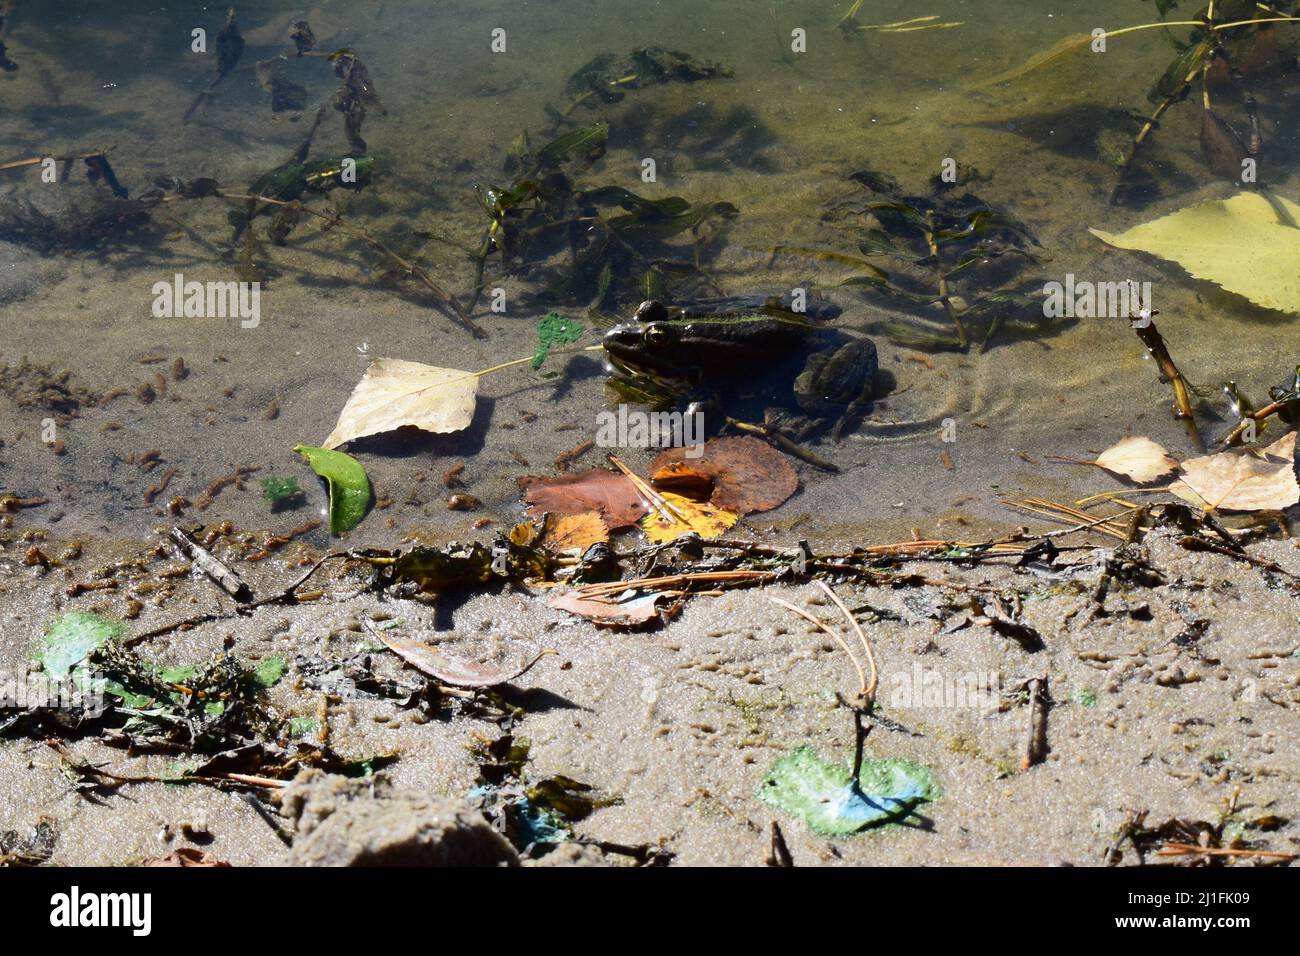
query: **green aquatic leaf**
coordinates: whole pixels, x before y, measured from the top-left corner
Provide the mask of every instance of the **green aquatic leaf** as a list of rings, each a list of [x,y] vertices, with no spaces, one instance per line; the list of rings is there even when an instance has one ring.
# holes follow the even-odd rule
[[[538,152],[537,157],[540,163],[544,165],[561,162],[575,152],[587,152],[604,146],[609,134],[609,126],[607,122],[602,121],[586,127],[582,127],[560,136],[543,146]]]
[[[67,677],[74,667],[86,659],[95,649],[126,632],[126,626],[122,623],[87,612],[69,612],[56,619],[47,629],[36,650],[36,657],[45,673],[55,679],[61,680]]]
[[[553,346],[571,344],[579,339],[585,331],[581,323],[564,317],[559,312],[551,311],[538,323],[538,337],[539,343],[532,359],[531,366],[534,370],[539,369],[546,359]]]
[[[329,487],[330,502],[329,507],[331,534],[341,534],[354,528],[364,517],[371,499],[371,487],[363,467],[356,459],[344,453],[314,446],[298,445],[292,449],[304,458],[316,474],[325,480]]]
[[[937,791],[931,771],[925,767],[903,759],[864,760],[855,786],[849,766],[825,762],[811,747],[803,746],[779,759],[759,785],[758,797],[768,803],[799,816],[817,833],[829,836],[849,835],[873,826],[899,821],[909,816],[917,805],[935,798]]]

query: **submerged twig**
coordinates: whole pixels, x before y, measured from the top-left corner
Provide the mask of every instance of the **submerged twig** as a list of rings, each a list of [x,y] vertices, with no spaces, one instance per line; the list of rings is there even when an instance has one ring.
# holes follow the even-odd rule
[[[225,593],[241,604],[245,604],[254,600],[254,595],[250,587],[232,570],[199,544],[187,533],[179,527],[173,527],[169,536],[176,545],[182,557],[189,560],[220,587]]]

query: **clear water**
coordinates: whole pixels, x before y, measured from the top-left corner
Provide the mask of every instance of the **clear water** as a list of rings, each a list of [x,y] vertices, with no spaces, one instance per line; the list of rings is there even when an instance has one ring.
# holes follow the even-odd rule
[[[1294,318],[1255,308],[1154,259],[1105,248],[1087,227],[1118,231],[1168,211],[1236,191],[1203,167],[1197,96],[1172,108],[1141,159],[1155,183],[1136,205],[1110,202],[1116,169],[1107,157],[1122,110],[1151,111],[1145,92],[1174,55],[1161,30],[1113,39],[1106,54],[1077,53],[1016,83],[969,89],[1071,34],[1147,21],[1153,4],[1116,0],[1056,10],[1039,2],[866,2],[857,22],[876,25],[931,14],[955,28],[843,36],[834,28],[847,3],[665,0],[506,2],[248,3],[237,10],[247,47],[238,65],[187,123],[181,117],[212,76],[224,6],[199,4],[18,2],[5,41],[18,70],[0,75],[1,161],[108,149],[114,171],[134,197],[161,179],[210,177],[238,192],[290,157],[337,83],[324,59],[283,62],[284,75],[308,88],[308,109],[296,120],[273,116],[254,64],[293,51],[287,26],[305,15],[323,52],[349,46],[365,62],[388,114],[369,114],[363,132],[381,167],[365,191],[309,198],[317,212],[336,210],[464,298],[485,222],[472,186],[510,181],[502,166],[522,131],[543,143],[550,106],[565,108],[564,81],[592,57],[656,44],[730,67],[733,78],[636,89],[620,102],[573,110],[576,121],[610,123],[608,152],[573,177],[580,188],[615,184],[650,197],[731,203],[739,212],[705,248],[708,275],[731,296],[834,284],[850,273],[839,265],[769,255],[774,243],[829,244],[828,205],[853,194],[852,171],[878,169],[919,194],[948,158],[980,170],[979,196],[1030,226],[1046,259],[1026,276],[1151,281],[1161,329],[1186,376],[1203,388],[1202,429],[1214,436],[1228,421],[1217,385],[1231,378],[1258,398],[1296,363]],[[282,247],[263,240],[260,324],[244,329],[235,318],[154,318],[154,285],[178,274],[202,282],[236,279],[227,201],[169,201],[141,233],[47,254],[18,242],[0,243],[0,359],[69,369],[73,386],[101,398],[71,418],[0,395],[0,493],[47,496],[68,525],[131,538],[171,519],[162,506],[176,494],[196,502],[213,480],[254,463],[266,474],[305,474],[291,447],[324,439],[370,357],[387,356],[472,371],[531,354],[543,306],[527,302],[542,273],[502,274],[499,256],[487,263],[487,287],[505,289],[506,312],[475,311],[488,338],[472,339],[413,286],[385,286],[383,259],[358,239],[304,220]],[[1087,457],[1126,432],[1149,433],[1182,454],[1193,450],[1169,411],[1169,392],[1124,320],[1113,317],[1062,321],[966,354],[907,346],[874,332],[889,393],[842,443],[815,446],[843,469],[837,477],[806,471],[803,491],[777,517],[827,537],[884,540],[904,526],[957,534],[949,518],[996,526],[1020,520],[997,503],[1003,493],[1088,491],[1076,472],[1040,461],[1045,453]],[[471,490],[500,522],[515,514],[518,474],[552,472],[552,459],[590,435],[606,398],[600,361],[585,354],[547,366],[559,379],[520,369],[484,378],[475,425],[457,436],[376,438],[353,447],[389,507],[372,512],[353,537],[388,544],[415,528],[464,538],[475,515],[447,511],[436,475],[463,461]],[[1295,76],[1260,83],[1269,182],[1282,196],[1300,197]],[[67,182],[43,183],[36,167],[0,173],[0,195],[53,212],[107,199],[76,163]],[[299,524],[303,514],[270,516],[253,482],[186,518],[256,527]],[[871,331],[892,312],[855,288],[833,288],[846,330]],[[327,108],[311,157],[348,154],[340,114]],[[164,492],[145,500],[160,475],[135,463],[153,449],[176,474]],[[207,30],[209,54],[190,51],[193,29]],[[41,433],[53,417],[62,455]],[[793,29],[806,31],[806,52],[791,50]],[[655,160],[656,182],[642,182],[643,159]],[[191,371],[178,382],[169,373],[177,357]],[[491,49],[496,29],[505,30],[505,51]],[[590,324],[582,303],[562,310]],[[626,317],[634,300],[605,311]]]

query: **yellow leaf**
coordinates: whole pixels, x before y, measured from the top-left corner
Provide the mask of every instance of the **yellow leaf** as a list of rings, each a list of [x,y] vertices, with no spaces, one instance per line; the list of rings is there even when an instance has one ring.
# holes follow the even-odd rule
[[[1116,235],[1092,228],[1092,234],[1115,247],[1146,252],[1177,263],[1195,278],[1210,281],[1265,308],[1300,314],[1300,205],[1275,196],[1271,200],[1256,192],[1242,192],[1228,200],[1197,204]]]
[[[1229,450],[1186,461],[1182,463],[1183,477],[1168,489],[1186,501],[1208,510],[1257,511],[1282,510],[1300,502],[1300,487],[1297,483],[1294,467],[1295,432],[1289,432],[1260,453],[1247,450]]]
[[[716,538],[735,525],[739,518],[738,514],[704,503],[700,503],[670,492],[662,492],[662,496],[673,514],[668,516],[662,515],[654,511],[640,520],[640,526],[653,542],[664,543],[693,532],[706,539]]]
[[[326,448],[333,448],[355,439],[410,426],[434,433],[456,432],[465,428],[472,422],[475,409],[478,377],[472,373],[391,358],[378,358],[372,362],[349,398],[332,432],[322,445]]]

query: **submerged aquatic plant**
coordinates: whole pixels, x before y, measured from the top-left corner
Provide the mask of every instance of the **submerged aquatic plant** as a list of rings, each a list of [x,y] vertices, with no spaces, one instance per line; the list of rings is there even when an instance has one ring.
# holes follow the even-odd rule
[[[857,247],[853,250],[777,245],[772,252],[849,265],[858,272],[838,284],[862,287],[901,304],[919,307],[940,306],[956,337],[915,330],[896,322],[885,323],[880,329],[896,340],[923,347],[968,349],[975,329],[980,331],[981,348],[987,347],[999,328],[1020,317],[1042,300],[1025,283],[1016,281],[1025,264],[1041,261],[1033,249],[1040,245],[1027,227],[970,192],[956,192],[956,183],[936,178],[928,195],[906,195],[891,177],[870,170],[855,172],[851,177],[868,195],[836,203],[824,218]]]
[[[609,132],[608,123],[600,122],[568,132],[534,150],[523,136],[507,166],[520,172],[508,186],[475,183],[475,190],[488,222],[476,259],[475,286],[470,298],[471,308],[483,291],[485,264],[497,252],[507,273],[541,267],[557,274],[537,297],[544,303],[590,303],[597,308],[664,296],[669,286],[681,278],[708,281],[702,267],[711,224],[734,217],[738,210],[728,202],[694,203],[675,196],[652,200],[613,184],[581,190],[570,176],[575,160],[584,168],[603,155]],[[689,257],[669,241],[689,232],[692,239]],[[567,251],[567,268],[552,262],[556,255]]]
[[[1072,53],[1121,36],[1160,28],[1176,46],[1177,54],[1152,85],[1147,98],[1156,105],[1116,164],[1122,173],[1111,198],[1121,199],[1133,189],[1136,157],[1170,108],[1188,97],[1196,83],[1201,87],[1202,118],[1200,144],[1206,167],[1217,176],[1246,183],[1255,182],[1251,161],[1262,155],[1264,140],[1253,83],[1265,74],[1296,63],[1296,44],[1282,40],[1280,26],[1299,23],[1296,0],[1212,0],[1186,19],[1166,21],[1165,16],[1180,7],[1180,0],[1154,0],[1160,20],[1098,33],[1071,35],[1015,68],[973,84],[971,88],[978,89],[1013,81],[1056,63]],[[1215,88],[1231,87],[1241,104],[1239,120],[1231,122],[1222,103],[1215,104]],[[1171,28],[1191,28],[1185,39],[1177,39]]]

